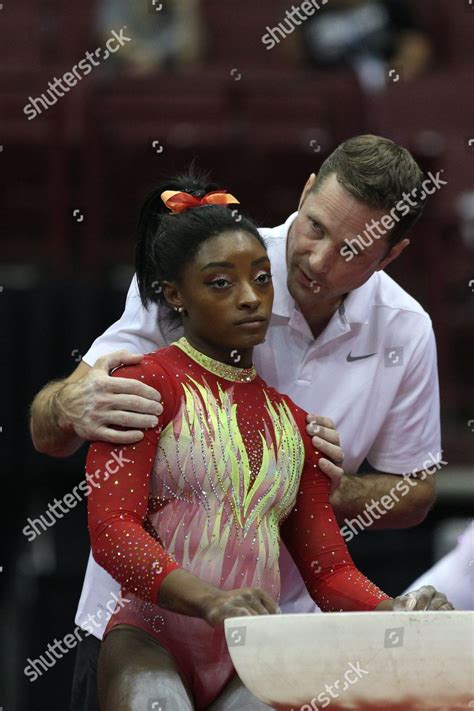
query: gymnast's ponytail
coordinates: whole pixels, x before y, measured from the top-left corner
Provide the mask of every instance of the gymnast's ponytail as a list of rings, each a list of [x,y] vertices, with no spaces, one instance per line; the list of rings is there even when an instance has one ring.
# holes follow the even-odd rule
[[[172,251],[172,245],[168,245],[168,250],[164,244],[162,251],[157,249],[159,238],[163,230],[163,223],[165,216],[169,216],[170,212],[162,200],[161,195],[165,190],[175,190],[187,192],[196,197],[201,197],[208,192],[217,188],[215,184],[209,181],[208,174],[196,172],[192,167],[189,172],[164,181],[153,189],[146,197],[139,214],[137,226],[137,237],[135,253],[135,264],[140,295],[143,304],[146,309],[150,301],[156,301],[155,297],[158,292],[157,283],[163,277],[163,268],[166,263],[166,256],[165,252]]]
[[[137,227],[137,238],[135,254],[135,264],[140,297],[144,307],[148,308],[150,303],[160,304],[159,319],[168,322],[172,329],[182,325],[182,315],[171,308],[166,300],[161,285],[162,281],[172,281],[180,285],[184,266],[193,260],[203,242],[223,232],[232,232],[238,230],[244,230],[254,234],[265,248],[265,244],[254,225],[251,221],[227,207],[216,205],[206,205],[193,208],[181,213],[171,213],[162,198],[162,193],[169,190],[187,193],[199,199],[221,187],[210,181],[208,174],[198,172],[192,167],[187,173],[165,181],[153,189],[146,198],[140,212]]]

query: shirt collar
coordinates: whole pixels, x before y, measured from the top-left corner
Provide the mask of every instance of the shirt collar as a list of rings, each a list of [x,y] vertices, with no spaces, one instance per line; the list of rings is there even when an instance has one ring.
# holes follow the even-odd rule
[[[339,309],[339,313],[349,324],[356,323],[366,324],[369,320],[370,310],[373,303],[373,297],[376,287],[377,281],[379,277],[376,271],[366,282],[356,289],[349,292],[341,305]]]
[[[288,290],[287,285],[288,272],[286,256],[287,240],[289,230],[298,213],[296,211],[288,218],[284,224],[270,230],[262,230],[262,235],[265,239],[271,264],[272,273],[274,276],[273,284],[274,288],[274,298],[272,312],[279,316],[290,318],[295,308],[295,302]]]

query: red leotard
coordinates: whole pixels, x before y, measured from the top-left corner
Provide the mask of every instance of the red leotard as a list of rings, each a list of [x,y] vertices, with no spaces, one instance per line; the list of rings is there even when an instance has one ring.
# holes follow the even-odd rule
[[[330,481],[318,468],[319,457],[306,430],[306,412],[269,386],[255,372],[223,364],[201,354],[183,337],[168,347],[146,355],[138,366],[119,367],[114,376],[141,379],[161,393],[164,410],[156,427],[145,431],[144,439],[135,445],[117,446],[101,442],[91,443],[85,468],[91,489],[88,502],[90,533],[94,558],[122,585],[122,596],[129,601],[112,616],[105,633],[119,623],[131,624],[153,635],[174,657],[193,692],[197,710],[206,708],[219,694],[234,673],[222,629],[212,629],[204,620],[171,612],[156,605],[160,583],[172,570],[182,567],[223,591],[243,587],[261,587],[278,602],[280,593],[279,552],[280,535],[298,567],[311,595],[322,610],[371,610],[387,597],[354,567],[329,503]]]

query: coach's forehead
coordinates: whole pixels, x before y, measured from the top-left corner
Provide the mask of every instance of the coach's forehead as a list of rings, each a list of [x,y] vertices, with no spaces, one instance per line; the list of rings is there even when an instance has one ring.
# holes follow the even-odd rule
[[[319,216],[328,229],[336,229],[341,226],[350,231],[359,231],[360,227],[374,219],[379,220],[387,211],[371,207],[355,197],[343,186],[338,182],[336,174],[333,173],[327,177],[317,189],[309,193],[307,206],[308,214],[313,217]]]

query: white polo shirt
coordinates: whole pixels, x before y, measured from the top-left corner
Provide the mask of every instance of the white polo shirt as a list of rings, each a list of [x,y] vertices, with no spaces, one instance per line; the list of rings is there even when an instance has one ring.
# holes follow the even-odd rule
[[[430,585],[443,592],[456,609],[463,610],[474,610],[474,519],[460,537],[456,547],[446,555],[412,584],[405,592],[417,589],[426,585]]]
[[[254,347],[254,364],[260,376],[271,386],[291,397],[299,407],[332,418],[340,435],[345,456],[344,467],[347,474],[355,474],[365,459],[377,470],[400,475],[425,468],[427,458],[438,462],[441,458],[438,379],[435,341],[430,318],[418,303],[384,272],[375,272],[365,284],[349,293],[322,333],[315,340],[308,325],[287,289],[286,240],[295,213],[280,227],[259,230],[266,242],[273,276],[274,300],[272,315],[265,342]],[[182,328],[171,331],[157,325],[158,308],[152,304],[147,311],[142,307],[135,276],[128,291],[124,315],[93,343],[83,360],[92,367],[98,357],[125,347],[133,352],[146,353],[168,345],[183,335]],[[104,617],[93,633],[100,639],[107,620],[101,611],[112,597],[119,594],[119,585],[90,557],[75,623],[83,627],[89,614],[94,618],[94,628],[98,618]],[[307,593],[298,571],[283,546],[280,560],[282,583],[280,606],[283,612],[306,612],[319,610]]]

